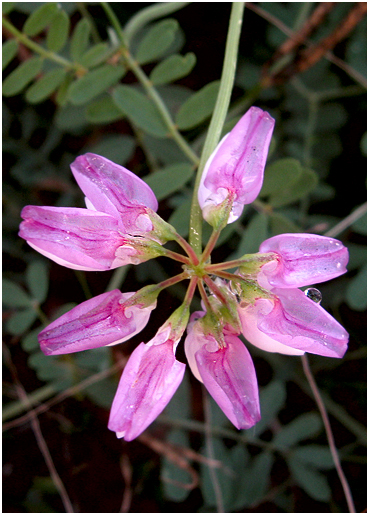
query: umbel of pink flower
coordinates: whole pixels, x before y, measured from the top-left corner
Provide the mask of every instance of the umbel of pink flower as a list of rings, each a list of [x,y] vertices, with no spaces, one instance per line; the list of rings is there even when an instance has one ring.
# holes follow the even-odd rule
[[[250,428],[261,418],[256,374],[249,351],[238,335],[242,334],[248,342],[266,351],[297,355],[308,353],[341,358],[347,349],[348,335],[344,328],[316,302],[299,289],[326,281],[345,273],[348,260],[348,250],[337,240],[313,234],[284,234],[275,236],[263,242],[258,253],[244,256],[238,260],[212,264],[209,258],[222,228],[240,217],[244,205],[253,202],[260,192],[274,121],[269,114],[253,106],[222,140],[206,164],[198,192],[198,199],[204,218],[213,226],[213,233],[201,256],[168,224],[156,214],[158,204],[153,192],[141,179],[126,169],[98,155],[86,154],[77,158],[70,167],[86,198],[86,209],[28,206],[23,209],[20,235],[36,250],[59,264],[78,270],[107,270],[128,264],[137,264],[160,255],[177,260],[183,264],[183,272],[158,284],[149,285],[136,292],[109,291],[80,304],[44,328],[39,335],[41,350],[48,355],[64,354],[125,342],[145,327],[162,289],[181,281],[189,281],[184,303],[172,314],[149,342],[140,344],[131,355],[123,371],[112,406],[108,427],[119,436],[131,441],[148,427],[167,405],[183,378],[186,366],[175,358],[176,349],[188,324],[185,351],[191,371],[204,385],[228,418],[238,429]],[[197,287],[201,296],[203,310],[190,316],[190,304]],[[163,246],[169,240],[176,240],[187,254],[174,253]],[[236,274],[226,271],[237,268]]]

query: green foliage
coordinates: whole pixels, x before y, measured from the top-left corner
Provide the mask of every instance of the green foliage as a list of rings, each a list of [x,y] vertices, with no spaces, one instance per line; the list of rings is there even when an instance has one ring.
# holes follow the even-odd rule
[[[79,61],[86,51],[89,43],[90,29],[91,31],[90,23],[86,18],[82,18],[77,24],[74,30],[71,38],[70,47],[70,55],[73,61]]]
[[[41,102],[47,99],[59,87],[66,77],[67,73],[64,69],[60,68],[55,68],[44,75],[27,90],[26,95],[26,99],[29,103],[33,104]]]
[[[208,84],[191,96],[180,108],[176,117],[176,123],[181,130],[187,130],[197,126],[209,118],[214,108],[220,84],[219,81],[215,81]]]
[[[112,64],[104,64],[87,73],[72,84],[69,89],[68,96],[72,104],[77,105],[81,105],[85,104],[113,86],[125,75],[126,71],[124,67],[111,65]]]
[[[187,163],[178,163],[178,164],[169,166],[148,176],[145,177],[145,182],[151,187],[159,201],[167,197],[177,191],[185,185],[193,175],[193,167]]]
[[[4,70],[9,63],[13,60],[17,53],[18,49],[18,42],[14,39],[8,39],[2,46],[2,69]]]
[[[162,56],[174,40],[175,34],[178,29],[178,22],[173,19],[166,19],[154,25],[143,38],[139,44],[135,57],[138,63],[142,65],[156,60]]]
[[[25,34],[32,37],[37,35],[43,31],[50,23],[58,11],[57,4],[53,2],[49,2],[41,5],[34,11],[31,14],[27,19],[22,29]]]
[[[153,84],[156,85],[166,84],[177,80],[189,74],[195,65],[196,63],[196,55],[190,52],[185,55],[186,56],[176,55],[170,56],[156,66],[152,71],[150,75],[150,79]]]
[[[51,20],[50,26],[47,34],[46,43],[48,49],[54,52],[58,52],[63,49],[67,41],[70,26],[69,17],[64,10],[58,10],[54,15]]]
[[[168,130],[155,105],[151,100],[133,87],[125,85],[118,85],[113,92],[113,98],[117,106],[133,123],[153,136],[162,137],[167,137]]]
[[[43,62],[43,58],[39,57],[32,57],[18,66],[11,74],[7,76],[3,83],[3,87],[2,92],[4,96],[13,96],[19,93],[40,73]]]

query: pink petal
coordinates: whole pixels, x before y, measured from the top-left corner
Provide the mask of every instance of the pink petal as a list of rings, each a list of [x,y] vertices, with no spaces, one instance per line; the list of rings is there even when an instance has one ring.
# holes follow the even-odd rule
[[[258,299],[253,306],[251,305],[244,309],[240,309],[240,317],[244,335],[250,343],[269,351],[287,353],[278,344],[297,350],[299,354],[306,352],[331,357],[342,357],[347,350],[348,334],[342,326],[328,313],[320,306],[307,297],[300,289],[276,289],[272,292],[277,296],[274,301],[263,299]],[[272,341],[276,342],[275,348]]]
[[[263,286],[263,273],[270,286],[284,288],[299,287],[327,281],[345,273],[349,257],[347,248],[339,241],[332,238],[311,234],[281,234],[264,241],[258,250],[262,253],[274,252],[278,255],[277,262],[269,263],[262,268],[259,281]]]
[[[215,341],[202,346],[195,354],[199,372],[206,388],[225,414],[238,429],[247,429],[256,424],[260,419],[260,412],[257,381],[255,370],[251,357],[244,344],[235,336],[231,334],[224,334],[227,347],[219,349]],[[208,334],[208,339],[212,338]]]
[[[185,365],[174,358],[173,342],[168,341],[161,344],[153,345],[141,343],[131,355],[123,371],[112,406],[108,425],[109,429],[116,432],[118,438],[124,437],[127,441],[133,440],[148,427],[166,406],[174,394],[182,380],[185,370]]]
[[[232,212],[228,224],[238,218],[242,212],[244,205],[253,202],[258,195],[262,185],[265,165],[269,146],[274,126],[274,119],[267,113],[256,107],[251,107],[236,125],[229,134],[223,138],[208,161],[203,172],[198,193],[198,200],[206,220],[207,213],[212,206],[216,206],[226,199],[230,192],[236,194]]]
[[[19,235],[26,240],[28,244],[42,254],[59,264],[73,269],[94,271],[103,270],[109,270],[132,262],[132,256],[136,256],[136,251],[132,248],[126,256],[122,255],[118,260],[116,253],[118,248],[125,244],[126,240],[118,231],[118,221],[111,216],[99,212],[76,208],[26,206],[22,211],[21,215],[24,220],[21,224]]]
[[[148,322],[151,312],[155,308],[156,302],[145,308],[138,306],[125,307],[125,303],[135,292],[122,293],[118,290],[113,290],[90,299],[77,306],[47,326],[39,335],[39,341],[42,351],[47,355],[65,354],[105,346],[117,344],[127,340],[142,330]]]
[[[89,207],[93,206],[96,210],[111,215],[122,222],[125,232],[145,232],[152,230],[152,224],[146,213],[145,207],[156,211],[158,207],[157,199],[149,186],[137,176],[125,168],[103,157],[90,153],[78,157],[70,166],[77,182],[87,198]]]

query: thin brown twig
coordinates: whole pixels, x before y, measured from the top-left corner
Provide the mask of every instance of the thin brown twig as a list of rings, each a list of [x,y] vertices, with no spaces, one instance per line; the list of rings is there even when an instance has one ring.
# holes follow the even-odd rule
[[[131,487],[132,477],[132,468],[128,457],[125,453],[121,456],[120,463],[120,467],[121,471],[124,481],[124,490],[122,502],[121,507],[119,511],[121,513],[128,513],[131,505],[133,492]]]
[[[93,375],[76,385],[69,388],[55,396],[51,400],[40,405],[24,415],[3,425],[3,431],[5,431],[28,422],[32,419],[33,415],[38,415],[47,411],[53,406],[74,395],[80,391],[114,373],[122,369],[127,361],[128,358],[121,358],[118,362],[108,369]]]
[[[276,27],[282,32],[290,38],[294,38],[296,33],[291,29],[280,20],[276,17],[259,6],[254,4],[250,2],[246,2],[245,5],[248,9],[254,12]],[[365,77],[351,66],[336,56],[329,50],[323,57],[328,60],[337,66],[344,71],[359,84],[366,88],[367,86],[367,82]],[[304,44],[308,47],[314,46],[313,42],[309,40],[305,40]]]
[[[326,433],[328,442],[332,456],[344,493],[349,510],[350,513],[356,513],[356,512],[349,485],[347,481],[341,465],[338,453],[336,448],[333,434],[326,409],[318,388],[310,368],[308,359],[306,355],[301,356],[303,368],[306,377],[312,390],[316,402],[322,418]]]
[[[10,371],[20,400],[30,409],[31,423],[32,427],[39,449],[43,456],[51,477],[55,486],[58,491],[64,506],[67,513],[74,513],[73,507],[63,483],[56,469],[47,445],[42,433],[37,416],[32,408],[27,395],[20,381],[15,367],[12,361],[9,349],[3,344],[3,350],[6,363]]]

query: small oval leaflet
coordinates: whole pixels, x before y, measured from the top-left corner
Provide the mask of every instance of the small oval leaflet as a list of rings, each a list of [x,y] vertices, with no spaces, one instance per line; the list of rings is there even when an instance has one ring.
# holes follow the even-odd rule
[[[314,288],[306,288],[308,289],[304,290],[305,295],[314,302],[318,304],[320,304],[322,300],[322,295],[320,291],[318,289]]]

